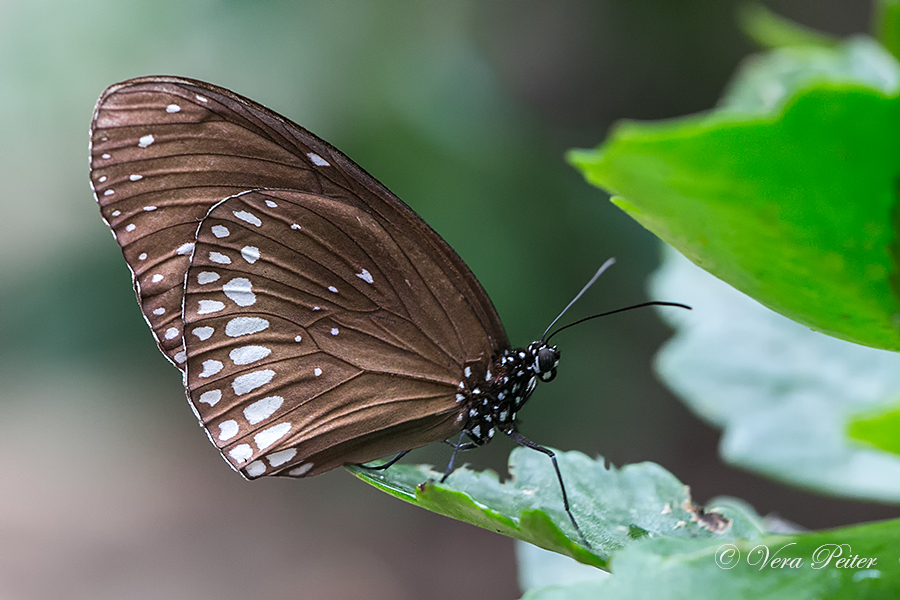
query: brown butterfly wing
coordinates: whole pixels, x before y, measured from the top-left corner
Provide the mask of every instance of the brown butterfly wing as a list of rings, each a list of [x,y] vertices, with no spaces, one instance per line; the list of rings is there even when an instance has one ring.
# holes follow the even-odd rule
[[[132,271],[139,304],[164,353],[184,370],[191,403],[212,439],[232,465],[251,477],[273,473],[301,476],[314,474],[347,462],[359,462],[444,439],[461,428],[455,394],[464,364],[485,362],[509,346],[505,331],[487,294],[458,255],[404,203],[344,155],[309,132],[246,98],[204,82],[153,76],[109,87],[98,103],[92,128],[91,175],[96,197]],[[255,215],[261,225],[235,215],[244,212]],[[215,224],[230,230],[228,236],[216,237]],[[284,189],[236,194],[258,188]]]
[[[187,393],[211,438],[231,464],[252,477],[268,474],[313,475],[348,462],[362,462],[448,438],[461,429],[467,409],[455,399],[466,362],[487,362],[495,351],[470,305],[418,243],[394,225],[355,206],[324,196],[289,190],[262,190],[240,194],[216,205],[200,225],[187,279],[183,314],[187,332]]]
[[[104,219],[111,228],[131,270],[140,307],[164,354],[183,370],[183,324],[180,312],[185,276],[198,224],[216,202],[239,192],[257,188],[286,188],[320,195],[355,206],[390,223],[417,242],[419,250],[440,266],[442,276],[464,295],[479,320],[482,332],[496,349],[508,346],[505,331],[486,293],[459,256],[405,204],[342,153],[289,120],[248,99],[208,83],[173,77],[144,77],[108,87],[97,103],[91,129],[91,182]]]

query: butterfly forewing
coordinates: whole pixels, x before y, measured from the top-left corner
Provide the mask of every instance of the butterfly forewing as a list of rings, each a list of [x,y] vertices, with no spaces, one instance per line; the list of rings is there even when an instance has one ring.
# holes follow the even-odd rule
[[[441,268],[411,240],[374,215],[332,198],[289,190],[259,190],[236,195],[216,205],[200,225],[186,283],[184,302],[188,394],[210,437],[230,463],[252,477],[268,474],[312,475],[348,462],[363,462],[447,438],[461,429],[464,409],[455,399],[466,363],[488,361],[495,351],[488,336],[466,333],[479,330],[478,317],[459,290],[426,293],[422,290],[442,278]]]
[[[345,191],[349,184],[343,173],[333,168],[325,177],[317,172],[318,164],[332,160],[330,147],[309,133],[248,100],[215,86],[172,78],[144,78],[109,87],[97,103],[91,133],[91,179],[103,217],[110,226],[131,269],[140,306],[165,355],[180,365],[183,360],[180,308],[184,278],[197,225],[213,204],[232,194],[252,188],[266,187]]]

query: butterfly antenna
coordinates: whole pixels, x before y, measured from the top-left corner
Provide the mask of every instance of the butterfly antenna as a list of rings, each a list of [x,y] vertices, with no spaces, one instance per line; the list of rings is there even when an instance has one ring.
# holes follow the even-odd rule
[[[692,307],[681,303],[662,301],[650,301],[634,305],[613,310],[583,318],[579,320],[561,327],[547,337],[545,343],[548,343],[551,338],[560,332],[564,330],[587,321],[606,316],[639,308],[651,306],[672,306],[692,310]]]
[[[541,341],[545,343],[545,338],[550,330],[560,319],[574,304],[596,281],[603,273],[606,270],[615,263],[615,258],[611,257],[606,261],[602,265],[582,289],[550,324],[546,329],[542,336]]]

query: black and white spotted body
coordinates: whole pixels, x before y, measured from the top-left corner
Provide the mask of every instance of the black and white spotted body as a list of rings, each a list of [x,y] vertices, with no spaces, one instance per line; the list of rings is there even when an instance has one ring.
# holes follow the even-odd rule
[[[465,369],[466,379],[460,383],[456,398],[466,411],[460,415],[466,421],[463,430],[475,445],[482,445],[490,441],[497,431],[507,434],[514,430],[517,414],[533,392],[539,380],[549,383],[556,375],[559,359],[559,350],[540,341],[534,341],[526,349],[509,349],[493,361],[485,373],[477,373],[470,366]]]

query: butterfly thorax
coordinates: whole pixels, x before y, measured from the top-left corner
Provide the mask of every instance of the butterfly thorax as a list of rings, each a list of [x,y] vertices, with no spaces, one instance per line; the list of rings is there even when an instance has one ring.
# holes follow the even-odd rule
[[[508,349],[493,360],[485,372],[477,373],[471,366],[464,369],[465,378],[460,383],[456,399],[463,405],[465,412],[461,414],[464,424],[463,430],[477,446],[489,442],[497,431],[504,433],[514,430],[517,414],[534,390],[538,380],[549,382],[555,377],[559,360],[559,350],[540,341],[534,341],[525,349]]]

